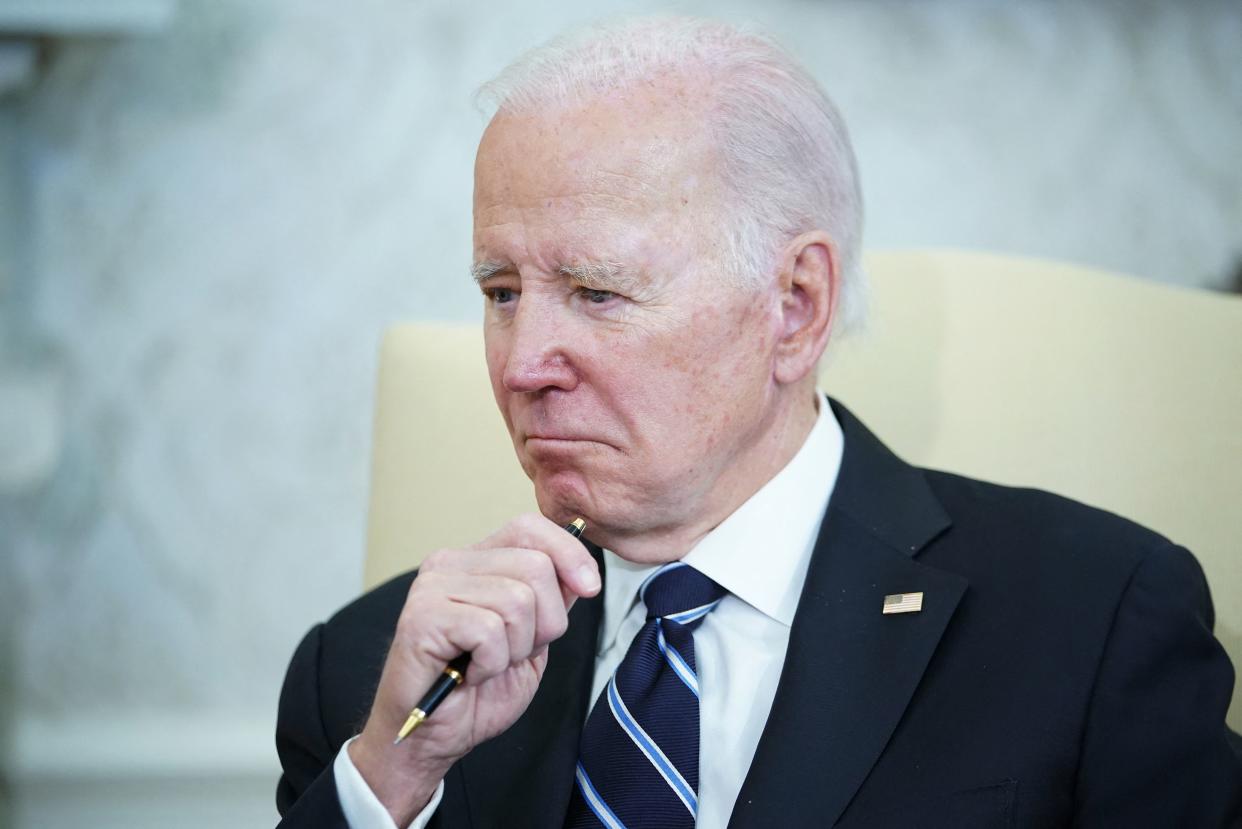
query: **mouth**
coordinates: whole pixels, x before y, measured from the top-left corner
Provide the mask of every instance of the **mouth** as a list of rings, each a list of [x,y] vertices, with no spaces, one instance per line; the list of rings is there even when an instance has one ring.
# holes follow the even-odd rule
[[[579,435],[557,434],[529,434],[523,437],[523,442],[528,446],[544,447],[549,449],[560,447],[568,448],[575,447],[580,447],[590,444],[609,446],[606,442],[594,437]]]

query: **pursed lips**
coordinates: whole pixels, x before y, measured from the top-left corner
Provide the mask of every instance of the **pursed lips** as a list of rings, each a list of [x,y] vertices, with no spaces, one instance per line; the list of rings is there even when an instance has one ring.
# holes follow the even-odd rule
[[[585,435],[557,433],[541,433],[537,434],[527,434],[523,437],[523,441],[527,443],[531,441],[540,441],[546,443],[593,443],[605,445],[611,445],[598,437]]]
[[[584,436],[556,434],[527,434],[524,439],[528,441],[531,440],[557,441],[588,441],[599,442],[592,438]]]

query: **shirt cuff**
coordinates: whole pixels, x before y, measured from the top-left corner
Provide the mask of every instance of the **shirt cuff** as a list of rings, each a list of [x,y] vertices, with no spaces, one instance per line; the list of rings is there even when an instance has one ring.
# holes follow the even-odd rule
[[[353,763],[347,748],[358,737],[354,737],[342,745],[332,766],[339,799],[343,814],[350,829],[398,829],[390,814],[373,792]],[[405,829],[425,829],[442,799],[445,783],[441,780],[428,804]]]

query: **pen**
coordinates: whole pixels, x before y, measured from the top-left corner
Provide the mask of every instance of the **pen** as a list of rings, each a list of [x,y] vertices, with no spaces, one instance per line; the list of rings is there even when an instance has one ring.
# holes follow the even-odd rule
[[[430,716],[454,688],[461,684],[470,661],[470,653],[463,653],[448,663],[444,670],[418,704],[411,712],[394,740],[393,745],[397,745]],[[580,538],[585,528],[585,521],[581,518],[577,518],[563,528],[575,538]]]

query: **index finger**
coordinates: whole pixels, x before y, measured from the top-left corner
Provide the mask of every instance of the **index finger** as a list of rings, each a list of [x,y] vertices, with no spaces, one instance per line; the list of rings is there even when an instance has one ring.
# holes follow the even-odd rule
[[[584,543],[560,526],[538,513],[528,513],[514,519],[476,546],[480,548],[513,547],[537,550],[546,554],[552,562],[565,595],[567,608],[572,597],[588,597],[596,595],[601,587],[599,568]]]

